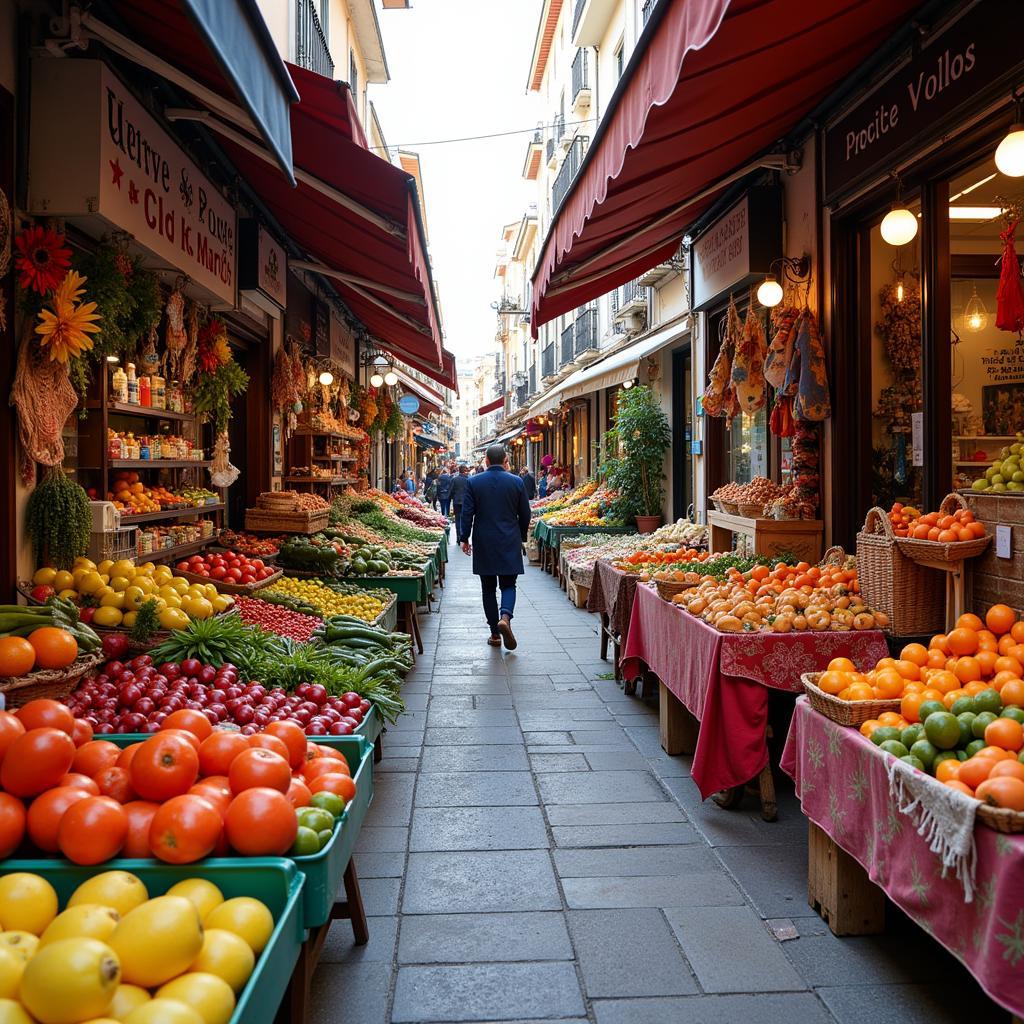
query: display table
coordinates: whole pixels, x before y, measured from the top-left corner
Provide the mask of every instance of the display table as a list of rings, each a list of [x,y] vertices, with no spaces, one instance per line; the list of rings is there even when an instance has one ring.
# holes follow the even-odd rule
[[[622,571],[616,568],[608,560],[600,559],[595,563],[592,585],[588,596],[587,609],[598,614],[601,622],[600,645],[600,658],[607,660],[609,643],[612,647],[614,678],[618,681],[621,677],[620,653],[626,638],[639,575]]]
[[[542,569],[557,576],[558,571],[558,553],[562,538],[569,536],[603,533],[624,535],[636,533],[635,527],[581,526],[569,526],[553,525],[539,519],[534,525],[532,535],[537,541]]]
[[[917,832],[910,818],[901,814],[890,797],[885,754],[853,728],[842,727],[814,711],[804,697],[798,698],[780,767],[793,778],[803,811],[826,843],[834,843],[853,865],[843,878],[843,890],[856,890],[861,880],[886,895],[966,966],[984,990],[996,1001],[1019,1017],[1024,1017],[1024,835],[1004,835],[979,824],[975,826],[976,863],[974,900],[965,904],[962,886],[952,871],[943,879],[940,861]],[[849,919],[840,930],[848,934],[882,930],[882,916],[869,913],[864,916],[877,926],[855,929]],[[809,903],[819,902],[811,890]]]
[[[754,554],[771,556],[784,552],[791,552],[799,558],[811,563],[818,562],[822,554],[823,522],[819,520],[750,518],[723,512],[711,510],[706,513],[710,530],[709,551],[729,551],[733,549],[732,535],[737,534],[748,537],[753,543]]]
[[[413,636],[418,652],[422,654],[424,649],[417,616],[417,607],[422,604],[427,604],[429,611],[429,598],[433,581],[433,571],[429,562],[423,567],[426,571],[415,576],[353,577],[350,581],[368,589],[380,588],[390,590],[396,595],[398,603],[397,625],[400,630]]]
[[[724,634],[676,605],[665,601],[648,585],[637,585],[622,658],[622,670],[627,679],[638,675],[644,663],[660,680],[663,735],[673,732],[671,716],[678,715],[675,699],[700,722],[691,773],[705,799],[718,791],[743,785],[757,777],[768,764],[767,744],[768,689],[802,694],[801,673],[824,670],[832,657],[849,657],[864,671],[889,653],[881,631]]]

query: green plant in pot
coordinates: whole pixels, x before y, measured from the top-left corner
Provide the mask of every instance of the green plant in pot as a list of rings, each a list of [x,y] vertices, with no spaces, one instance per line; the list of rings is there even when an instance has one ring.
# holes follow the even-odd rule
[[[664,458],[672,439],[671,428],[667,417],[658,404],[650,388],[643,384],[619,391],[617,409],[614,419],[613,438],[606,457],[608,483],[618,494],[615,505],[616,515],[627,521],[635,517],[639,532],[652,532],[661,522],[664,493]]]

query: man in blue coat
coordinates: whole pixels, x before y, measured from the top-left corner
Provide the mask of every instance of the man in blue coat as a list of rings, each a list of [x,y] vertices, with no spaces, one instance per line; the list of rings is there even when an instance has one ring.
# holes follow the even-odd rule
[[[511,627],[516,597],[516,577],[524,572],[522,546],[528,535],[531,513],[523,480],[506,470],[507,456],[502,444],[493,444],[486,451],[487,470],[467,479],[460,520],[456,524],[463,553],[473,555],[473,572],[480,577],[485,616],[490,629],[488,644],[512,650],[518,645]],[[495,591],[500,587],[501,594],[500,608]]]

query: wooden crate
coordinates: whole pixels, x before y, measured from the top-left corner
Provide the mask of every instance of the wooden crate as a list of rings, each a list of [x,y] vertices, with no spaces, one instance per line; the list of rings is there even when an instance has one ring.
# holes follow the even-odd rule
[[[821,558],[823,526],[822,520],[779,520],[760,518],[754,519],[716,511],[709,511],[707,517],[710,528],[709,548],[713,551],[728,551],[732,549],[732,535],[737,534],[748,537],[752,541],[755,554],[769,556],[788,551],[814,564]]]
[[[249,508],[245,514],[245,529],[254,532],[313,534],[325,529],[328,525],[329,509],[313,511],[287,512],[270,511],[259,508]]]
[[[567,582],[567,588],[568,598],[576,608],[586,608],[590,588],[580,583],[575,582],[567,575],[563,577]]]
[[[885,895],[882,889],[874,884],[863,867],[832,840],[820,827],[809,821],[808,848],[808,904],[822,917],[836,936],[879,934],[885,930]]]
[[[659,681],[659,724],[661,745],[664,751],[671,756],[695,753],[699,727],[699,721],[665,685]]]
[[[527,542],[526,548],[528,560],[532,563],[540,563],[540,555],[539,544],[536,538],[531,536]]]

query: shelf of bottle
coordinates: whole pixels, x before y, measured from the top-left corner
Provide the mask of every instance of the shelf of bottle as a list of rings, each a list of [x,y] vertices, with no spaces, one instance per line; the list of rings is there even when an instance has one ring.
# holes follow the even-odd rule
[[[107,407],[109,413],[133,416],[141,418],[193,422],[197,419],[195,414],[142,406],[126,403],[109,403]]]
[[[996,442],[1005,441],[1017,441],[1016,435],[962,435],[960,436],[954,436],[953,441],[965,441],[969,442],[992,441]]]
[[[181,460],[160,458],[162,459],[140,459],[136,460],[116,459],[111,459],[108,464],[111,469],[174,468],[186,468],[193,467],[206,468],[211,465],[211,460],[199,460],[189,459]]]
[[[182,519],[224,510],[226,506],[223,502],[201,506],[196,506],[135,515],[126,515],[122,513],[120,520],[122,528],[156,521]]]

